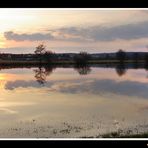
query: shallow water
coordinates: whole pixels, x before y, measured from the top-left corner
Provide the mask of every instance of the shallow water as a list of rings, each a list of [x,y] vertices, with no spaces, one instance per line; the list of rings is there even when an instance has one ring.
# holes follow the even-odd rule
[[[138,69],[127,69],[129,70],[110,68],[95,67],[79,68],[59,68],[53,69],[41,67],[36,67],[32,68],[21,68],[1,69],[0,74],[0,129],[0,137],[5,138],[34,138],[38,137],[43,138],[56,138],[54,137],[63,138],[88,137],[94,136],[93,137],[113,131],[116,131],[120,129],[125,130],[131,129],[135,132],[144,132],[148,131],[148,120],[147,116],[148,112],[148,71],[142,68]]]

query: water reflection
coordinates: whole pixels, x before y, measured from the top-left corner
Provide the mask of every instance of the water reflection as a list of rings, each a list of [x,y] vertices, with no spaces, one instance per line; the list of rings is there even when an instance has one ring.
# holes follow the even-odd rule
[[[90,73],[91,71],[91,69],[89,65],[87,64],[76,64],[74,67],[75,70],[81,75],[86,75]]]
[[[19,66],[14,68],[5,66],[1,67],[0,78],[2,77],[3,87],[1,87],[0,100],[0,126],[2,129],[2,124],[9,128],[9,123],[11,124],[9,132],[5,133],[7,134],[13,131],[12,135],[27,137],[30,133],[31,138],[35,136],[34,132],[39,136],[45,137],[49,136],[54,137],[53,133],[56,133],[56,137],[72,137],[77,135],[75,134],[82,135],[87,132],[89,136],[95,131],[94,135],[98,135],[98,127],[102,132],[107,131],[111,131],[111,129],[115,130],[114,121],[118,122],[121,127],[125,126],[129,127],[135,123],[139,124],[144,122],[144,125],[147,125],[148,101],[148,87],[145,75],[147,74],[145,70],[148,70],[148,64],[144,63],[121,63],[119,64],[113,63],[111,64],[74,65],[70,64],[48,65],[34,65],[34,67],[24,67]],[[82,133],[74,130],[76,126],[82,126]],[[68,128],[69,135],[64,133],[63,131],[67,131],[67,124],[68,122],[68,127],[75,131],[69,132]],[[16,127],[20,127],[25,131],[16,130],[12,125],[13,122]],[[4,136],[2,131],[0,136]],[[55,72],[55,68],[57,68]],[[120,77],[124,75],[124,77]]]
[[[42,85],[45,83],[46,76],[45,73],[44,68],[40,67],[39,68],[34,70],[35,74],[35,77],[38,83]]]
[[[2,65],[0,66],[0,70],[6,69],[23,68],[33,68],[34,76],[36,80],[40,85],[44,85],[46,82],[47,77],[52,74],[54,69],[59,68],[73,68],[78,74],[83,75],[87,75],[91,74],[92,70],[92,68],[111,68],[115,69],[116,72],[119,77],[120,77],[126,74],[128,69],[146,69],[144,70],[148,71],[148,62],[142,63],[137,62],[131,63],[127,63],[122,62],[118,63],[114,63],[96,64],[74,64],[61,65],[63,64],[55,65],[25,65],[12,65],[10,66],[6,65]]]
[[[44,85],[46,81],[46,77],[50,75],[53,71],[54,67],[53,66],[50,66],[46,67],[39,67],[33,70],[35,74],[34,78],[35,77],[37,82],[41,85]]]
[[[147,76],[146,76],[148,79],[148,62],[146,62],[145,65],[145,69],[147,72]]]
[[[117,76],[121,76],[125,75],[127,70],[124,63],[119,63],[116,67],[116,73],[119,75]]]

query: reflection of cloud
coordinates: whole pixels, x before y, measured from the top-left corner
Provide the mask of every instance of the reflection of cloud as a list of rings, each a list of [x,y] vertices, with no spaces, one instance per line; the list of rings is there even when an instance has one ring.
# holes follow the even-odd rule
[[[117,82],[113,80],[109,80],[107,79],[105,80],[97,80],[91,81],[87,83],[83,82],[78,82],[80,85],[72,85],[72,87],[69,85],[67,85],[67,88],[65,83],[64,87],[60,87],[60,90],[58,86],[57,87],[57,91],[63,92],[66,93],[83,93],[83,92],[95,94],[103,94],[110,93],[120,95],[132,96],[139,97],[148,98],[148,93],[147,95],[148,87],[146,83],[137,82],[133,81],[127,81]]]
[[[81,87],[83,85],[90,85],[88,84],[93,82],[93,80],[86,80],[84,81],[76,81],[78,82],[74,81],[62,82],[55,82],[49,89],[49,90],[53,90],[60,91],[67,90],[69,87],[70,90]],[[77,90],[81,92],[81,88],[80,90]]]
[[[0,104],[0,113],[3,113],[4,112],[8,114],[16,114],[19,112],[16,110],[10,108],[14,107],[12,108],[16,107],[25,106],[37,104],[34,102],[19,102],[11,101],[13,102],[7,101],[1,101]]]
[[[35,81],[26,81],[22,80],[18,80],[16,81],[8,81],[5,85],[5,89],[13,90],[14,89],[20,87],[24,88],[31,87],[39,88],[43,86],[37,84],[39,83]],[[46,83],[46,86],[50,86],[51,84],[52,83],[48,83],[47,85]]]
[[[78,82],[68,81],[69,82],[58,81],[53,81],[51,82],[47,81],[44,86],[45,87],[51,88],[51,90],[58,90],[58,89],[60,90],[62,88],[75,87],[81,85],[85,83],[87,83],[91,82],[90,79],[89,81],[81,82],[76,81]],[[38,88],[42,87],[38,82],[31,80],[33,81],[18,80],[14,81],[8,81],[5,85],[5,89],[12,90],[16,88],[23,87],[21,88],[26,88],[31,87]]]
[[[90,93],[98,95],[99,94],[105,94],[110,93],[114,94],[119,95],[143,98],[148,98],[148,85],[145,83],[133,81],[124,81],[118,82],[114,80],[105,79],[103,80],[99,80],[93,79],[95,80],[75,80],[57,81],[47,82],[45,86],[46,87],[47,87],[49,91],[56,91],[64,93],[69,93],[73,94],[82,93]],[[28,87],[32,87],[39,88],[40,86],[37,82],[33,81],[17,81],[11,82],[13,81],[7,83],[5,87],[5,88],[11,90],[20,87],[24,87],[24,88]]]
[[[0,111],[3,111],[10,114],[14,114],[19,113],[17,111],[6,108],[0,108]]]

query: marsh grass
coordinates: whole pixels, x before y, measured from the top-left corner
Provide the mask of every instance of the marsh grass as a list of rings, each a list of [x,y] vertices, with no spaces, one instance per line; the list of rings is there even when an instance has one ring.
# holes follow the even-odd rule
[[[121,130],[122,131],[117,131],[108,133],[101,135],[102,138],[148,138],[148,132],[139,133],[137,132],[138,133],[133,133],[133,131],[131,130],[129,130],[125,132]],[[100,136],[96,136],[99,137],[100,137]]]

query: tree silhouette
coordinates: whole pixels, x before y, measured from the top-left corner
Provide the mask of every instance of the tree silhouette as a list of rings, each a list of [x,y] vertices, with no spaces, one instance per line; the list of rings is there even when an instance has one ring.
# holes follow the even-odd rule
[[[120,48],[116,54],[117,61],[118,59],[120,62],[124,62],[124,61],[126,57],[126,52],[125,52],[121,49]]]
[[[83,64],[88,63],[88,62],[91,58],[91,56],[86,52],[80,52],[80,53],[74,56],[74,60],[76,64]]]
[[[39,58],[41,64],[41,62],[43,53],[44,55],[46,51],[46,47],[43,43],[41,44],[40,44],[37,46],[35,51],[34,52]]]
[[[139,54],[138,53],[134,53],[133,56],[133,60],[136,62],[138,62],[139,58]]]
[[[46,51],[44,54],[44,58],[48,63],[52,63],[54,61],[55,57],[55,53],[54,53],[51,51]]]
[[[46,46],[44,44],[40,44],[35,48],[37,49],[33,52],[36,54],[44,54],[46,52],[45,48],[46,50]]]
[[[148,53],[146,53],[145,58],[145,63],[147,63],[148,65]]]

